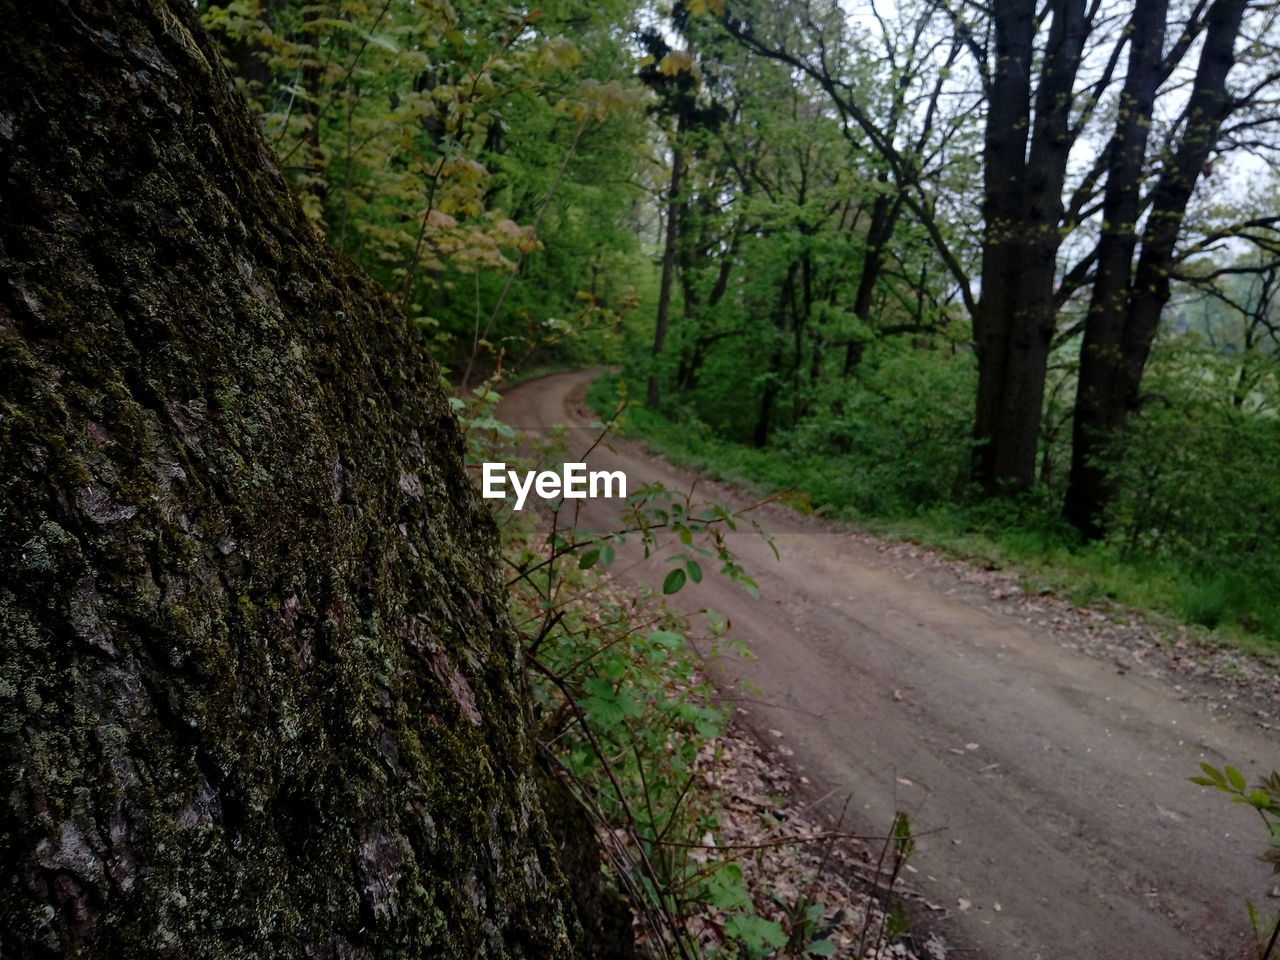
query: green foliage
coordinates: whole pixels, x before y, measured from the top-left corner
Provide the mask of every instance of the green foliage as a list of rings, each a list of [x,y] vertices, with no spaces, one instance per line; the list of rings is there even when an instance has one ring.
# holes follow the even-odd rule
[[[634,302],[629,279],[636,240],[625,227],[639,194],[623,187],[644,145],[643,92],[629,77],[624,25],[632,10],[622,2],[590,5],[564,0],[530,12],[508,3],[419,4],[406,0],[324,0],[320,2],[235,0],[207,5],[204,21],[223,41],[225,55],[259,110],[266,133],[309,216],[334,245],[364,266],[435,336],[437,351],[446,363],[493,366],[503,354],[520,356],[550,345],[561,351],[584,331],[610,330]]]
[[[1273,584],[1280,575],[1280,483],[1280,421],[1255,407],[1273,407],[1274,401],[1256,382],[1251,410],[1234,402],[1231,390],[1240,362],[1182,340],[1165,346],[1150,380],[1153,398],[1116,441],[1113,478],[1117,491],[1108,525],[1112,542],[1122,559],[1160,562],[1186,571],[1191,582],[1176,604],[1179,615],[1211,628],[1230,623],[1280,642],[1280,619],[1275,608]]]
[[[1204,775],[1189,778],[1191,782],[1216,789],[1230,795],[1233,803],[1246,804],[1257,811],[1269,835],[1269,844],[1260,859],[1271,864],[1275,873],[1280,873],[1280,772],[1274,771],[1251,788],[1244,775],[1236,768],[1229,765],[1220,770],[1209,763],[1199,764]],[[1269,960],[1275,951],[1280,937],[1280,914],[1268,920],[1263,918],[1253,903],[1248,902],[1248,911],[1257,941],[1258,960]]]
[[[623,429],[642,437],[662,453],[711,476],[744,485],[761,496],[780,495],[797,509],[856,521],[872,531],[919,541],[997,567],[1017,565],[1030,590],[1053,590],[1084,606],[1121,605],[1160,612],[1189,622],[1227,630],[1229,635],[1273,642],[1280,637],[1280,612],[1271,600],[1276,538],[1251,537],[1251,530],[1277,516],[1275,495],[1266,492],[1276,479],[1268,464],[1280,462],[1280,452],[1242,463],[1240,440],[1206,433],[1218,443],[1216,457],[1195,468],[1205,472],[1237,470],[1253,487],[1241,484],[1228,502],[1196,501],[1206,517],[1190,516],[1188,529],[1203,537],[1193,549],[1175,536],[1159,547],[1133,548],[1126,541],[1135,527],[1117,523],[1111,540],[1085,545],[1061,517],[1054,492],[1042,486],[1016,498],[965,499],[963,444],[939,429],[937,445],[902,439],[929,436],[929,427],[911,423],[911,404],[926,405],[927,397],[911,397],[909,379],[901,380],[902,397],[887,404],[884,420],[869,419],[881,408],[868,404],[869,429],[879,431],[884,450],[908,453],[902,460],[875,461],[879,445],[868,445],[861,459],[856,451],[824,454],[818,424],[779,439],[776,445],[762,450],[718,438],[706,424],[687,419],[679,423],[643,408],[629,407]],[[587,398],[599,409],[612,408],[618,378],[603,377],[591,387]],[[1196,426],[1184,424],[1159,438],[1172,448],[1197,436]],[[1160,496],[1190,498],[1203,481],[1180,485],[1171,478]],[[921,451],[932,451],[938,480],[933,488],[917,482],[930,471]],[[1129,509],[1133,488],[1122,486],[1117,511]],[[1134,450],[1121,469],[1144,463],[1136,440]],[[956,387],[951,415],[959,420],[962,388]],[[1228,548],[1220,549],[1214,536],[1216,522]],[[916,499],[907,494],[924,489],[929,495]],[[1244,428],[1268,431],[1271,422]],[[1145,418],[1139,418],[1134,431],[1144,430]]]
[[[716,476],[765,488],[770,494],[795,487],[799,505],[833,515],[858,516],[909,516],[926,507],[954,500],[965,492],[970,447],[964,430],[967,396],[973,380],[969,359],[930,355],[915,361],[897,355],[868,370],[865,383],[848,390],[842,402],[833,400],[827,412],[814,414],[779,436],[767,449],[756,449],[721,438],[687,408],[666,415],[633,406],[626,413],[626,429],[645,436],[663,450]],[[618,377],[606,376],[593,383],[588,396],[597,409],[612,408],[619,385]]]
[[[768,920],[751,913],[731,915],[725,923],[725,931],[728,936],[740,941],[745,949],[745,956],[753,960],[771,955],[786,944],[788,938],[781,925],[774,921]]]
[[[970,355],[955,356],[933,351],[899,351],[867,362],[862,379],[830,388],[820,402],[821,413],[812,413],[774,443],[788,454],[828,458],[833,450],[843,453],[836,472],[843,474],[844,502],[858,512],[883,515],[908,513],[927,505],[958,500],[965,495],[971,454],[967,430],[975,378]]]

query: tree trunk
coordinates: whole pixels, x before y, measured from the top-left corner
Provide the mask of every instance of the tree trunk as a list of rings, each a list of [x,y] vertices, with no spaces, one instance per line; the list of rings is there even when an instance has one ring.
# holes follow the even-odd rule
[[[294,201],[187,1],[39,4],[0,0],[0,173],[0,604],[0,745],[3,957],[287,958],[571,957],[574,924],[538,801],[522,704],[522,675],[494,561],[495,533],[462,468],[463,440],[416,332],[374,284],[324,247]]]
[[[1107,444],[1138,406],[1142,377],[1170,290],[1170,277],[1189,199],[1220,134],[1222,123],[1239,104],[1226,89],[1226,80],[1234,61],[1234,50],[1247,0],[1217,0],[1210,9],[1197,72],[1185,112],[1186,120],[1177,146],[1172,148],[1153,192],[1137,262],[1133,264],[1133,235],[1140,208],[1130,152],[1120,148],[1113,159],[1105,202],[1117,202],[1099,246],[1099,279],[1088,313],[1074,418],[1072,465],[1064,513],[1088,540],[1102,536],[1104,513],[1112,495],[1106,464]],[[1164,9],[1154,0],[1135,7],[1135,33],[1155,29],[1145,21]],[[1111,197],[1112,178],[1124,185],[1124,196]],[[1142,56],[1160,58],[1161,43]],[[1132,49],[1131,58],[1145,46],[1139,43]],[[1124,130],[1123,125],[1116,136],[1123,143]],[[1135,106],[1141,110],[1144,101],[1135,98]]]
[[[787,331],[789,309],[793,296],[797,263],[792,263],[789,268],[780,290],[773,318],[774,328],[769,334],[773,344],[761,395],[753,435],[753,445],[759,449],[767,446],[773,423],[773,417],[783,377],[783,339]]]
[[[974,321],[979,380],[975,417],[975,478],[989,495],[1023,490],[1034,483],[1047,361],[1057,314],[1053,295],[1062,208],[1061,196],[1070,146],[1072,91],[1086,34],[1083,0],[1055,0],[1051,4],[1053,19],[1035,92],[1034,126],[1031,116],[1033,43],[1036,32],[1035,0],[997,0],[995,7],[996,66],[991,90],[984,151],[984,231],[981,298]]]
[[[1073,460],[1064,510],[1067,520],[1091,538],[1102,531],[1095,518],[1096,505],[1105,499],[1106,476],[1102,465],[1092,460],[1118,422],[1115,415],[1124,402],[1124,387],[1119,371],[1123,365],[1121,344],[1130,291],[1131,264],[1136,243],[1149,130],[1159,78],[1167,12],[1167,0],[1137,0],[1130,28],[1128,69],[1120,101],[1119,119],[1109,147],[1109,165],[1095,280],[1084,334],[1073,424]]]
[[[883,189],[875,197],[866,235],[858,286],[854,297],[853,314],[864,324],[869,324],[875,293],[884,263],[884,250],[895,230],[901,210],[901,194],[891,195]],[[851,340],[847,343],[841,377],[848,379],[855,373],[862,360],[865,349],[865,341]],[[888,184],[888,175],[882,172],[876,179],[881,186]]]
[[[665,344],[679,237],[681,204],[680,197],[684,167],[681,139],[685,125],[683,117],[678,125],[672,152],[672,168],[667,203],[667,216],[652,356],[653,365],[648,382],[646,402],[649,408],[656,410],[660,404],[661,394],[659,365]]]

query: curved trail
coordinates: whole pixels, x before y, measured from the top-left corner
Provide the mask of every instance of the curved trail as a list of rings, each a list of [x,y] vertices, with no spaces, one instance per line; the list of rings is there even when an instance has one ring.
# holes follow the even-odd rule
[[[1250,779],[1280,764],[1280,745],[1179,700],[1162,684],[1072,650],[1014,618],[997,616],[898,569],[835,525],[772,507],[760,519],[775,538],[782,562],[755,535],[737,534],[732,547],[761,587],[759,601],[711,571],[699,587],[674,596],[675,606],[712,607],[733,621],[733,635],[747,642],[757,659],[725,662],[726,672],[761,689],[763,703],[748,704],[749,722],[759,731],[780,730],[793,759],[834,814],[850,794],[849,819],[862,831],[882,834],[898,808],[910,811],[920,839],[908,883],[950,912],[942,932],[961,946],[950,954],[1005,960],[1183,960],[1240,955],[1245,896],[1274,912],[1269,868],[1254,859],[1266,843],[1254,811],[1187,782],[1201,760],[1238,765]],[[517,428],[539,431],[557,424],[585,428],[596,418],[583,409],[582,393],[598,371],[584,371],[532,380],[507,394],[498,415]],[[685,491],[694,476],[625,441],[591,452],[591,469],[625,470],[632,490],[655,480]],[[615,526],[616,506],[587,500],[579,526],[596,529]],[[656,583],[669,567],[660,557],[616,572]],[[569,433],[575,457],[591,442],[587,429]]]

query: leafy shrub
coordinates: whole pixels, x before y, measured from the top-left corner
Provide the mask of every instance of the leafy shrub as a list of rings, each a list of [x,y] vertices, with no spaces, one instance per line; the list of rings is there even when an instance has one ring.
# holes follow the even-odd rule
[[[1117,491],[1109,521],[1112,543],[1126,560],[1155,559],[1185,570],[1189,582],[1178,603],[1179,615],[1211,628],[1229,622],[1280,641],[1280,621],[1273,601],[1273,586],[1280,574],[1280,469],[1280,420],[1245,412],[1231,405],[1182,396],[1171,402],[1149,405],[1126,430],[1113,478]]]
[[[860,381],[831,386],[819,413],[808,416],[775,443],[789,453],[821,458],[844,477],[844,502],[859,512],[874,514],[903,514],[925,505],[960,498],[966,489],[972,446],[969,437],[974,371],[970,358],[921,351],[891,355],[868,369]],[[842,454],[832,467],[830,456],[832,451]]]

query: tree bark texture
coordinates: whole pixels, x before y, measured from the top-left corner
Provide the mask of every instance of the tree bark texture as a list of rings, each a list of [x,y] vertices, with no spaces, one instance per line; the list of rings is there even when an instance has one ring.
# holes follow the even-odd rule
[[[0,951],[4,958],[180,958],[571,957],[574,926],[533,779],[517,649],[505,615],[492,525],[465,476],[462,436],[416,333],[375,284],[325,248],[300,211],[188,2],[179,0],[0,0],[0,356]]]

